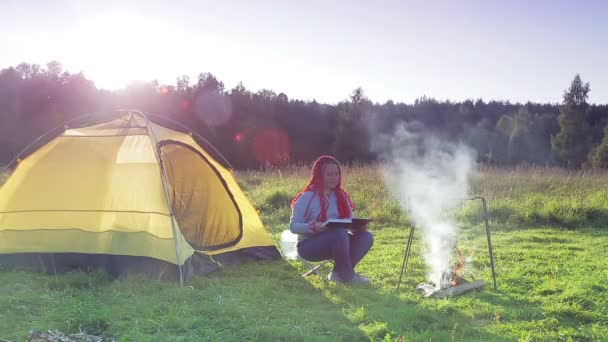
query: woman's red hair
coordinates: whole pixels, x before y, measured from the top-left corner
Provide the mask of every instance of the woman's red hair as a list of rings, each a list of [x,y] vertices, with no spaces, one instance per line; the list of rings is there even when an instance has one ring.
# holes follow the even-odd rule
[[[354,207],[351,199],[348,193],[341,188],[342,172],[339,162],[333,157],[329,156],[321,156],[314,162],[309,183],[294,198],[291,203],[291,207],[293,208],[298,199],[302,196],[303,193],[310,191],[315,191],[319,196],[321,203],[321,212],[317,220],[323,222],[327,220],[327,198],[322,194],[323,190],[323,167],[328,164],[334,164],[338,167],[339,175],[338,185],[335,188],[338,204],[338,210],[340,218],[349,218],[351,214],[351,207]]]

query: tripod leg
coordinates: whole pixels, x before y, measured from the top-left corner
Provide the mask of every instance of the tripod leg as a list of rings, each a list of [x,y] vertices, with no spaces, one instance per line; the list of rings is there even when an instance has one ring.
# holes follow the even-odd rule
[[[410,239],[409,246],[407,253],[407,256],[405,261],[404,274],[406,273],[409,262],[409,261],[411,254],[412,245],[414,236],[415,227],[413,224],[411,229],[410,236],[409,241]]]
[[[403,276],[406,270],[409,259],[409,257],[411,253],[411,245],[413,240],[413,236],[415,228],[416,227],[412,224],[410,228],[410,231],[407,243],[405,252],[404,253],[404,257],[403,262],[401,267],[401,271],[397,287],[397,291],[399,291]]]
[[[302,273],[302,277],[306,277],[317,272],[320,268],[329,262],[330,261],[326,260],[319,264],[313,267],[312,267],[303,274]]]
[[[489,226],[487,211],[487,206],[485,198],[481,198],[482,202],[484,219],[488,245],[491,264],[492,274],[493,279],[494,289],[497,290],[496,276],[495,271],[495,266],[494,261],[493,250],[491,240],[491,234]]]

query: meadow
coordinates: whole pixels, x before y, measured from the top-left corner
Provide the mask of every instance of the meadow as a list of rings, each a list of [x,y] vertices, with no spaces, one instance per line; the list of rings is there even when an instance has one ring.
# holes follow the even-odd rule
[[[326,268],[318,275],[302,278],[303,266],[300,262],[281,260],[226,268],[209,276],[197,278],[180,289],[179,284],[156,281],[137,276],[115,280],[100,272],[59,275],[34,273],[23,270],[0,270],[0,339],[23,341],[31,329],[57,329],[64,332],[84,331],[91,334],[116,337],[120,341],[260,340],[329,341],[607,341],[608,334],[608,173],[527,167],[506,169],[482,168],[471,184],[470,194],[487,198],[496,264],[498,290],[493,290],[482,217],[479,202],[467,202],[456,214],[461,226],[459,249],[471,259],[470,268],[475,277],[489,283],[483,290],[447,299],[423,298],[414,291],[416,284],[425,280],[426,267],[421,256],[423,244],[419,235],[415,236],[412,259],[400,291],[396,287],[410,222],[384,183],[379,166],[354,166],[345,168],[345,186],[357,205],[357,215],[372,218],[375,245],[357,269],[372,280],[371,285],[338,285],[325,280]],[[260,172],[241,172],[237,175],[276,241],[289,222],[291,197],[307,182],[309,170],[303,166]]]

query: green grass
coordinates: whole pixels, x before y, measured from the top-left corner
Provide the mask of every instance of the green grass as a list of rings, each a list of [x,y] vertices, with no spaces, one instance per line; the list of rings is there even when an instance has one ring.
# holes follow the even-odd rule
[[[608,174],[571,172],[547,169],[484,170],[474,182],[472,192],[488,197],[498,276],[498,291],[489,286],[485,290],[450,299],[423,299],[412,289],[425,278],[425,267],[420,257],[421,241],[416,237],[410,269],[400,293],[395,292],[403,250],[407,236],[407,218],[401,214],[398,203],[391,199],[375,167],[354,167],[346,169],[346,185],[358,206],[358,215],[374,217],[375,246],[358,269],[373,280],[372,286],[341,286],[327,282],[320,276],[300,278],[301,264],[283,261],[267,262],[224,269],[208,277],[198,278],[183,288],[173,283],[163,283],[140,277],[112,281],[104,273],[76,273],[54,276],[15,270],[0,271],[0,338],[21,341],[30,329],[58,329],[65,332],[85,331],[92,334],[115,336],[124,341],[205,340],[304,340],[509,341],[608,341],[608,236],[606,210]],[[277,236],[286,227],[290,213],[288,205],[291,198],[306,182],[308,171],[300,167],[267,173],[250,172],[239,175],[243,183],[249,184],[250,195],[268,227]],[[470,203],[457,213],[464,228],[458,248],[473,258],[472,267],[476,277],[492,283],[478,202]]]

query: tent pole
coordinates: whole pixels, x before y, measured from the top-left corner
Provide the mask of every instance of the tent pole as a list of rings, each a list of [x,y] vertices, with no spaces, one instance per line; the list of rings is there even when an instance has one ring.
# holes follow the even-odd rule
[[[150,116],[154,117],[161,118],[161,120],[165,120],[175,124],[179,126],[183,129],[191,133],[200,139],[218,155],[225,162],[227,167],[231,169],[235,169],[232,165],[222,153],[212,144],[206,139],[196,132],[195,132],[191,130],[186,126],[180,122],[176,120],[172,119],[168,117],[163,117],[159,115],[153,114],[147,114]]]
[[[171,214],[172,228],[173,228],[174,238],[176,249],[176,254],[178,263],[178,267],[180,282],[180,286],[183,287],[184,285],[184,280],[182,267],[181,262],[181,255],[180,250],[179,243],[177,239],[176,230],[177,232],[176,225],[177,223],[175,218],[173,214]]]
[[[182,288],[184,285],[184,280],[181,261],[181,255],[179,242],[177,238],[179,229],[170,200],[165,169],[162,163],[158,146],[158,140],[153,129],[149,125],[149,120],[146,115],[139,111],[134,111],[142,116],[146,121],[146,127],[149,133],[149,137],[154,140],[151,141],[154,147],[155,154],[158,162],[161,175],[161,181],[162,181],[166,199],[171,218],[172,227],[175,245],[177,261],[178,271],[179,271],[180,285]]]
[[[69,126],[73,122],[77,120],[89,117],[93,117],[105,113],[128,113],[133,112],[128,110],[108,110],[104,111],[100,111],[87,114],[78,115],[69,120],[68,120],[61,124],[56,126],[53,128],[45,132],[34,140],[28,145],[19,152],[11,161],[8,165],[10,167],[16,163],[20,158],[20,156],[36,143],[53,132],[60,130],[62,128],[66,129],[66,126]]]

